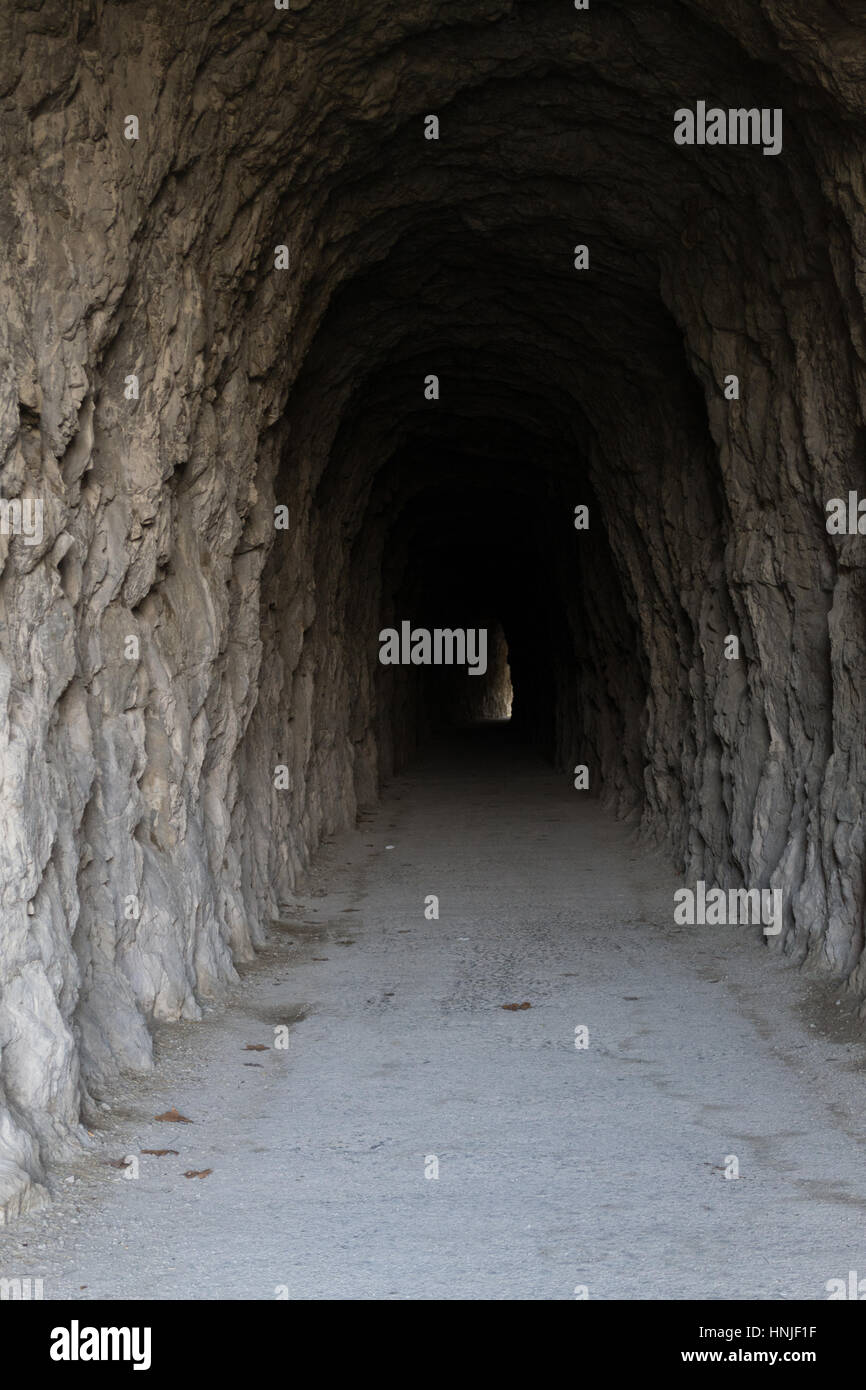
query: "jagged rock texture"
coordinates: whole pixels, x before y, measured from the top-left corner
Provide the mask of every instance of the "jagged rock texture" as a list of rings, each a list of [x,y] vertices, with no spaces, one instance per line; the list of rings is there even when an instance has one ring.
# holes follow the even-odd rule
[[[516,694],[514,714],[564,770],[586,762],[605,803],[669,846],[686,876],[785,889],[784,950],[865,986],[862,690],[866,665],[863,539],[827,536],[824,502],[863,484],[866,27],[860,0],[595,3],[583,13],[558,0],[371,0],[363,6],[228,0],[126,4],[97,0],[11,0],[1,12],[0,490],[45,501],[43,542],[0,537],[0,1207],[9,1217],[44,1194],[45,1162],[68,1151],[107,1079],[151,1064],[151,1020],[196,1018],[254,952],[322,837],[347,824],[442,713],[429,680],[378,665],[378,628],[404,618],[504,624]],[[699,100],[784,109],[784,153],[675,146],[673,110]],[[504,696],[489,685],[469,695],[495,711]],[[576,504],[590,505],[590,531],[573,530]],[[741,639],[740,662],[722,657],[727,633]],[[590,270],[572,268],[576,244],[590,246]],[[740,376],[740,401],[723,398],[726,374]],[[427,374],[440,376],[441,400],[424,400]],[[428,113],[441,120],[439,141],[423,138]],[[288,506],[289,529],[274,530],[274,506]],[[288,246],[289,269],[275,270],[275,246]],[[289,789],[274,787],[275,766],[288,767]]]

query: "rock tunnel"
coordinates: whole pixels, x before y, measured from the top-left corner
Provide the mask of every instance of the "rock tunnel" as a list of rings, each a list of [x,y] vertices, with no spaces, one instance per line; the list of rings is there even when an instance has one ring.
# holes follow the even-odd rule
[[[151,1067],[153,1021],[194,1020],[234,982],[288,904],[322,840],[348,825],[437,729],[466,719],[501,716],[568,780],[582,764],[600,813],[629,819],[686,881],[782,889],[785,920],[769,948],[845,981],[857,997],[864,986],[864,561],[858,526],[829,530],[827,504],[864,489],[865,28],[860,0],[715,4],[710,0],[490,0],[275,6],[268,0],[130,4],[114,0],[12,0],[1,15],[2,183],[0,706],[0,892],[0,1206],[13,1217],[39,1198],[47,1164],[72,1150],[106,1080]],[[380,633],[405,623],[490,633],[485,677],[380,662]],[[783,113],[782,146],[676,140],[675,113],[699,105]]]

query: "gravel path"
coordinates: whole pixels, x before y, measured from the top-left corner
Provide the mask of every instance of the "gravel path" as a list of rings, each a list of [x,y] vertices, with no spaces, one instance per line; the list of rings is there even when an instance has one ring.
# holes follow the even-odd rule
[[[295,910],[245,976],[228,1007],[210,1011],[203,1023],[162,1028],[156,1071],[116,1089],[91,1153],[52,1175],[57,1201],[0,1234],[0,1276],[43,1277],[45,1298],[271,1299],[276,1298],[573,1298],[581,1285],[591,1298],[826,1298],[826,1280],[866,1269],[866,1054],[848,1003],[768,950],[755,927],[675,927],[672,871],[562,777],[492,727],[430,752],[389,787],[376,812],[323,850]],[[106,1164],[129,1153],[138,1157],[137,1179]],[[440,898],[439,921],[424,918],[429,893]],[[173,1106],[193,1123],[154,1122]],[[276,1049],[274,1027],[288,1024],[288,1049]],[[723,1176],[729,1154],[739,1159],[739,1180]],[[147,1148],[177,1148],[177,1156],[140,1155]],[[574,1047],[578,1027],[589,1028],[588,1048]]]

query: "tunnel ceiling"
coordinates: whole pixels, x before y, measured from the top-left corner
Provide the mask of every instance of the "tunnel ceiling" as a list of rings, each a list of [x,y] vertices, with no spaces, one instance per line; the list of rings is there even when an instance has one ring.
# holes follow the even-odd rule
[[[377,662],[379,630],[423,611],[503,624],[515,683],[515,714],[564,774],[586,763],[593,795],[663,845],[687,879],[784,888],[783,950],[863,985],[863,569],[860,537],[827,534],[825,502],[863,485],[866,26],[860,2],[594,3],[582,12],[566,1],[273,6],[266,0],[9,3],[0,14],[2,182],[2,497],[43,501],[42,536],[0,535],[3,937],[0,941],[0,1208],[10,1213],[38,1197],[44,1162],[74,1141],[108,1078],[152,1064],[152,1021],[198,1017],[260,945],[321,839],[352,820],[436,722],[428,681]],[[698,103],[783,111],[783,150],[677,145],[673,112]],[[576,506],[589,506],[589,530],[575,530]]]

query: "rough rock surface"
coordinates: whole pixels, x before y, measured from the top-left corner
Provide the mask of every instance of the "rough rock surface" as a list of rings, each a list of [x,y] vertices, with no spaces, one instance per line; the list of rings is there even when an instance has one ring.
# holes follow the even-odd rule
[[[254,952],[323,837],[349,822],[442,714],[441,692],[416,673],[378,665],[378,629],[407,616],[502,622],[515,690],[514,714],[566,771],[585,762],[604,801],[670,847],[688,878],[784,889],[785,925],[778,947],[865,986],[862,709],[866,649],[863,538],[827,535],[825,501],[863,486],[866,247],[866,25],[860,0],[612,1],[580,13],[558,0],[373,0],[362,7],[242,0],[134,5],[104,0],[12,0],[0,11],[0,227],[0,494],[44,503],[42,540],[0,535],[0,1208],[9,1216],[44,1195],[45,1162],[74,1147],[108,1077],[150,1065],[152,1021],[197,1018]],[[672,112],[698,100],[784,110],[784,151],[676,146]],[[471,700],[501,701],[501,675]],[[590,531],[574,531],[573,509],[590,506]],[[740,637],[740,661],[723,658],[725,635]],[[590,269],[574,270],[574,245],[590,247]],[[423,137],[428,113],[441,119],[439,141]],[[440,400],[424,399],[427,375],[439,375]],[[724,399],[729,373],[739,376],[740,399]]]

